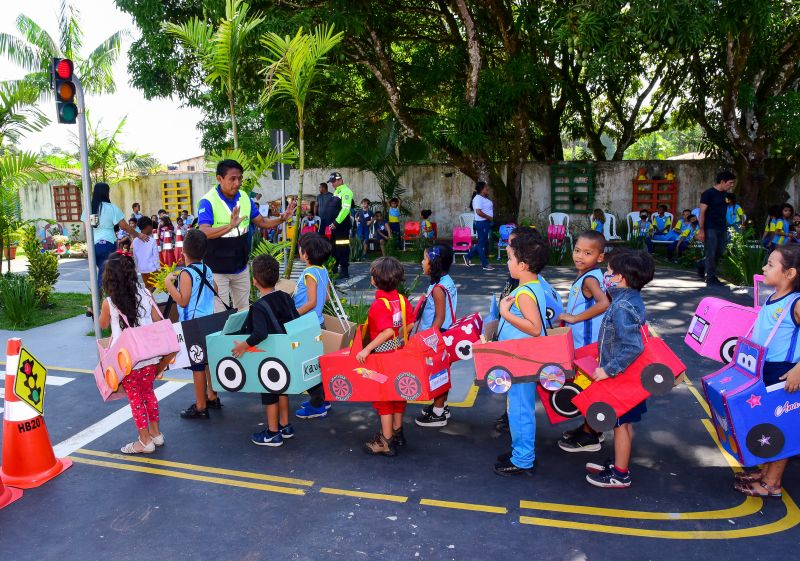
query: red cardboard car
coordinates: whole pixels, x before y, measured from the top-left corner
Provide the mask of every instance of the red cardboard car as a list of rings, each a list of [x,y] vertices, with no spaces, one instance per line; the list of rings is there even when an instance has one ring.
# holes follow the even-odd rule
[[[419,400],[428,401],[449,390],[451,386],[449,367],[450,360],[441,332],[435,329],[429,329],[413,335],[405,346],[398,350],[385,353],[371,353],[363,365],[354,358],[363,348],[363,326],[359,326],[351,348],[345,349],[320,356],[319,360],[322,373],[322,381],[326,399],[332,401],[353,401],[357,402]]]

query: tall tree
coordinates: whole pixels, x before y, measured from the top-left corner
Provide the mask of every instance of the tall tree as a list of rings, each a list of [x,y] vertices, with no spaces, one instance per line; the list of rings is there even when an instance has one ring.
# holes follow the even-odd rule
[[[25,133],[41,131],[48,122],[48,118],[36,106],[38,93],[34,86],[28,83],[16,81],[18,82],[0,82],[0,151],[5,142],[16,143]]]
[[[212,86],[216,85],[225,93],[229,106],[234,150],[239,148],[236,105],[240,90],[241,60],[247,53],[248,41],[255,37],[255,31],[264,19],[258,13],[248,18],[249,4],[240,0],[227,0],[224,20],[220,20],[216,29],[211,26],[207,18],[194,17],[181,24],[166,22],[161,28],[175,36],[198,57],[203,69],[205,81]]]
[[[305,162],[305,117],[306,105],[311,94],[315,92],[315,84],[321,73],[326,55],[342,41],[343,33],[334,33],[334,25],[330,26],[319,26],[311,33],[304,33],[301,27],[293,37],[287,36],[283,37],[273,32],[265,34],[260,41],[269,53],[264,59],[266,63],[267,88],[263,99],[266,104],[273,98],[277,100],[288,100],[294,105],[297,115],[299,159],[298,202],[295,214],[295,227],[285,277],[290,277],[297,246],[303,196],[303,185]]]
[[[763,217],[767,206],[786,200],[785,186],[793,174],[797,172],[800,159],[800,38],[800,3],[768,0],[717,0],[714,21],[701,48],[691,55],[691,94],[685,98],[682,108],[684,118],[698,122],[720,156],[728,160],[737,171],[737,186],[742,204],[750,215]]]
[[[85,91],[90,94],[113,93],[116,88],[111,69],[121,53],[121,42],[128,32],[123,30],[113,33],[86,55],[83,51],[83,32],[80,25],[80,16],[78,10],[66,1],[62,0],[60,7],[58,26],[58,35],[55,39],[42,26],[26,15],[22,14],[16,19],[16,26],[21,38],[7,33],[0,33],[0,53],[16,64],[28,71],[24,80],[34,85],[41,95],[50,95],[50,73],[49,69],[52,57],[64,57],[73,60]]]

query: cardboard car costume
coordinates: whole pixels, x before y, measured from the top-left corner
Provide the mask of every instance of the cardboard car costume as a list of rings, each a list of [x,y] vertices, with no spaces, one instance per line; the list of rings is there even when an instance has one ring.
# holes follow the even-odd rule
[[[684,373],[687,368],[662,339],[649,335],[646,326],[642,328],[644,350],[623,372],[614,377],[598,381],[593,381],[593,375],[599,363],[598,343],[593,343],[576,350],[574,363],[576,370],[592,382],[572,398],[572,403],[584,416],[589,426],[598,431],[607,431],[615,426],[618,418],[652,395],[665,395],[674,387],[676,379]]]
[[[258,345],[250,348],[238,359],[231,356],[230,352],[236,341],[243,341],[247,336],[240,333],[245,324],[248,310],[230,315],[222,331],[208,335],[206,339],[212,385],[215,391],[254,393],[299,394],[319,383],[320,379],[319,358],[323,351],[320,327],[315,313],[306,314],[285,324],[286,334],[271,334]]]
[[[744,466],[753,466],[794,456],[800,453],[800,396],[785,391],[783,382],[770,386],[764,386],[762,370],[767,349],[742,337],[736,347],[733,361],[714,373],[702,378],[703,387],[720,444]]]
[[[358,362],[355,357],[364,347],[362,324],[358,329],[351,348],[323,355],[319,359],[326,400],[352,402],[430,400],[449,390],[451,386],[449,367],[449,358],[442,333],[435,329],[425,330],[410,337],[406,345],[395,351],[369,354],[364,364]]]
[[[462,360],[468,360],[472,358],[473,344],[479,341],[483,328],[483,319],[480,313],[475,312],[457,319],[454,311],[450,294],[442,285],[436,285],[442,287],[449,303],[449,308],[451,315],[451,324],[443,332],[443,338],[448,354],[450,364]],[[416,305],[414,315],[419,319],[422,315],[422,311],[428,304],[433,305],[431,295],[423,295]]]
[[[737,341],[749,332],[763,303],[771,292],[773,288],[763,285],[763,275],[753,275],[753,307],[745,306],[719,298],[707,297],[701,300],[695,312],[684,340],[687,345],[700,355],[727,364],[733,359],[734,351]]]

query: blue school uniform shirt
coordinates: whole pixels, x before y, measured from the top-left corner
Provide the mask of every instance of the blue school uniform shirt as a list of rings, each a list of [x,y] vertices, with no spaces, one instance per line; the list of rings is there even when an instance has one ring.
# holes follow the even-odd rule
[[[738,227],[743,220],[744,214],[742,207],[738,204],[734,204],[732,205],[728,205],[726,213],[726,222],[729,227]]]
[[[794,309],[800,297],[800,293],[793,292],[774,300],[774,293],[769,296],[757,316],[752,337],[754,343],[764,345],[771,331],[783,312],[786,306],[790,306],[790,310],[783,319],[775,335],[767,347],[765,359],[766,362],[790,362],[797,363],[800,359],[800,345],[798,345],[798,334],[800,326],[794,319]]]
[[[665,214],[662,216],[658,214],[654,214],[652,218],[652,222],[654,226],[656,234],[664,234],[668,232],[671,226],[672,222],[671,217]]]
[[[211,268],[202,263],[196,263],[186,267],[181,271],[181,275],[185,273],[190,275],[192,282],[192,288],[190,298],[185,308],[178,306],[178,315],[181,321],[185,321],[214,314],[214,292],[208,286],[214,287],[213,273]],[[195,268],[200,270],[208,284],[204,284],[199,273]]]
[[[553,323],[558,316],[564,312],[563,300],[560,293],[548,283],[544,277],[540,275],[538,278],[545,295],[546,313],[545,317],[546,323],[546,328],[550,329],[557,326]]]
[[[584,281],[589,277],[595,278],[604,292],[603,274],[597,267],[581,275],[571,286],[567,304],[567,313],[574,315],[579,315],[588,309],[596,303],[593,297],[585,297],[582,290]],[[568,324],[571,328],[575,348],[579,348],[597,341],[601,322],[606,312],[593,318],[574,324]]]
[[[542,329],[540,335],[546,335],[546,296],[544,292],[540,281],[536,280],[520,285],[509,295],[514,296],[514,303],[511,307],[510,312],[517,317],[522,318],[523,316],[518,304],[521,298],[533,298],[537,306],[542,319]],[[498,341],[520,339],[529,337],[531,336],[501,318],[498,335]]]
[[[770,229],[773,233],[772,243],[776,245],[783,245],[789,241],[790,225],[789,220],[782,218],[771,219]]]
[[[320,325],[324,322],[323,313],[323,309],[325,304],[329,281],[328,271],[323,267],[314,265],[310,265],[302,271],[294,297],[295,308],[299,308],[308,302],[308,288],[306,282],[307,277],[313,278],[316,282],[316,307],[312,310],[316,313]]]
[[[596,231],[602,233],[604,233],[604,222],[598,220],[594,218],[591,219],[590,226],[591,230]]]
[[[452,325],[455,312],[457,308],[457,288],[450,274],[443,276],[438,283],[446,290],[450,297],[449,300],[445,295],[445,317],[442,326],[443,330],[448,328]],[[419,330],[421,331],[432,327],[435,315],[435,306],[431,294],[436,284],[431,284],[428,288],[426,294],[428,299],[423,308],[420,318]],[[452,302],[452,311],[449,303]]]

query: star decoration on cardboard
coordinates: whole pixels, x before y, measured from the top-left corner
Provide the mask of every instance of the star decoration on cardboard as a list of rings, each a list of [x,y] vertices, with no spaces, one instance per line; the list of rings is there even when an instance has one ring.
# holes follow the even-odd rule
[[[732,379],[733,378],[729,376],[720,380],[720,382],[724,384],[730,382]]]
[[[751,409],[757,406],[761,406],[761,396],[756,396],[755,394],[751,394],[750,398],[745,402],[749,404],[751,408]]]
[[[764,446],[769,446],[770,444],[771,437],[762,434],[760,439],[757,441],[761,444],[762,448]]]

